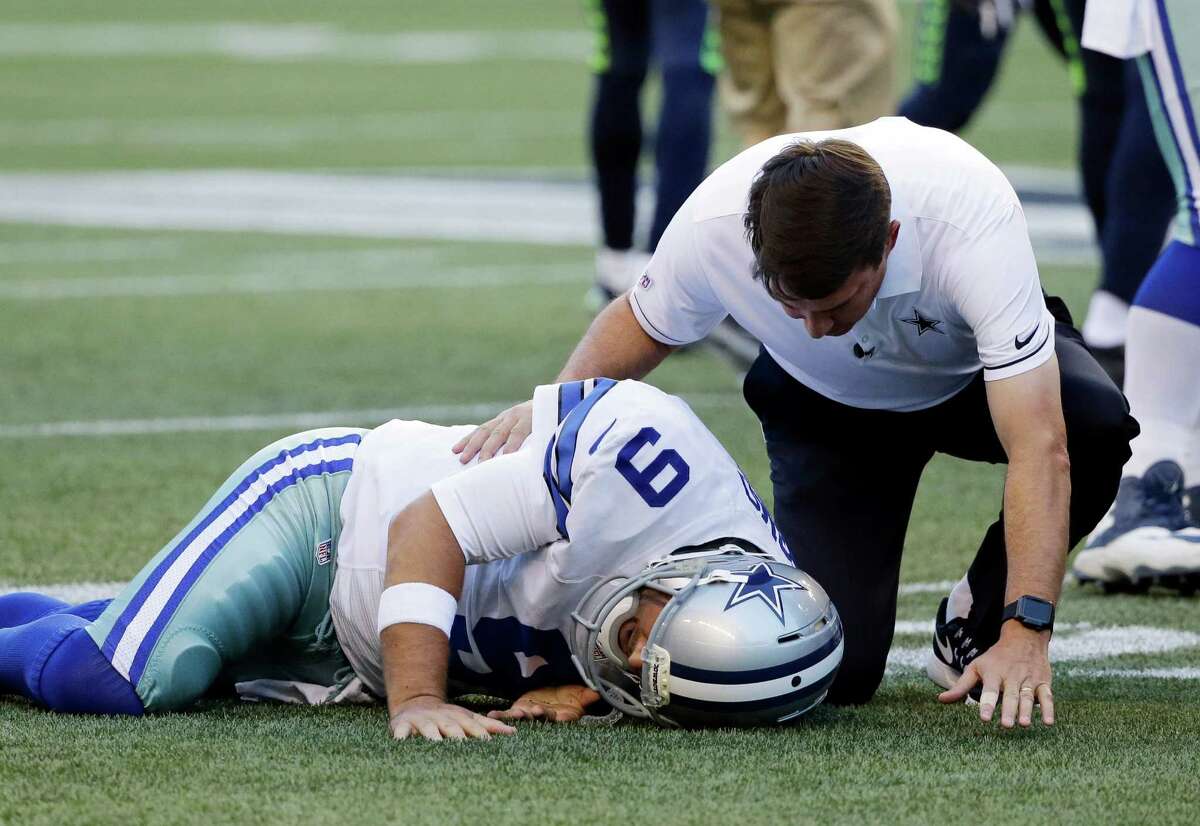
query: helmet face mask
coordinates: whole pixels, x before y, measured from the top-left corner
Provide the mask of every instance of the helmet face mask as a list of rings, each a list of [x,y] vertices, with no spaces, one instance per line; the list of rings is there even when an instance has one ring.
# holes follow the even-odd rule
[[[824,591],[809,576],[791,566],[734,545],[725,546],[657,560],[632,578],[614,577],[597,584],[585,596],[573,616],[577,628],[575,650],[588,656],[573,658],[583,680],[613,706],[629,716],[646,717],[669,727],[775,725],[798,717],[823,699],[841,661],[843,647],[840,618]],[[644,587],[660,591],[672,597],[653,624],[643,651],[640,673],[631,673],[628,660],[617,641],[621,624],[635,617]]]

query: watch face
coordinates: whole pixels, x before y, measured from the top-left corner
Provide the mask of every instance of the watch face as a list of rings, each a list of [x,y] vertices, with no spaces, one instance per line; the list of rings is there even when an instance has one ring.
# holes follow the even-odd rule
[[[1052,604],[1046,601],[1027,597],[1022,597],[1018,608],[1018,612],[1023,622],[1030,625],[1043,626],[1049,626],[1053,619],[1054,608]]]

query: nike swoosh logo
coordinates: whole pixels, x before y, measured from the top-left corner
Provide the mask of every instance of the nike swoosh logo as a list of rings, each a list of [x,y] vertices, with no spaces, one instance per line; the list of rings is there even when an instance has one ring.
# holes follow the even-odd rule
[[[1040,324],[1034,328],[1023,341],[1019,335],[1014,337],[1014,341],[1016,349],[1020,350],[1030,343],[1030,342],[1035,335],[1040,326]]]
[[[953,650],[939,635],[935,633],[934,638],[935,647],[940,658],[944,663],[953,667],[954,661]]]

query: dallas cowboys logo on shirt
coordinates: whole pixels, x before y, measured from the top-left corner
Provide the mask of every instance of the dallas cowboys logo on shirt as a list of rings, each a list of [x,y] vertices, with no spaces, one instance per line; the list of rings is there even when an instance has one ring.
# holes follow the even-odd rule
[[[945,332],[938,328],[943,322],[940,320],[930,318],[923,315],[915,306],[912,310],[913,314],[911,318],[901,318],[900,320],[905,323],[916,327],[918,336],[922,336],[927,332],[936,332],[945,336]]]
[[[787,577],[776,574],[769,564],[763,563],[756,566],[745,580],[739,583],[737,588],[731,596],[725,608],[726,611],[750,600],[760,600],[773,612],[780,622],[784,623],[784,612],[781,592],[788,590],[806,590],[803,584]]]

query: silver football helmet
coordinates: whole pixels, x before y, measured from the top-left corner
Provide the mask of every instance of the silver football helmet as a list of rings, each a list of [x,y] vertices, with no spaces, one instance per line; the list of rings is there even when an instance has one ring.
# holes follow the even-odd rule
[[[839,614],[823,589],[806,573],[757,551],[723,540],[716,547],[687,549],[649,564],[636,577],[612,577],[597,584],[586,594],[572,616],[576,623],[572,658],[585,683],[622,713],[649,718],[662,725],[684,727],[773,725],[793,721],[823,700],[843,658],[843,633]],[[616,638],[623,622],[635,615],[642,589],[654,589],[671,597],[653,626],[643,651],[641,673],[634,673]]]

